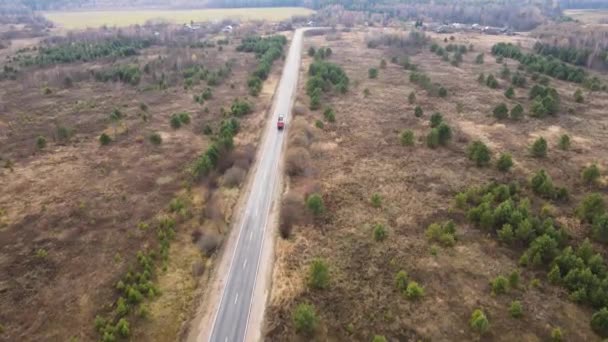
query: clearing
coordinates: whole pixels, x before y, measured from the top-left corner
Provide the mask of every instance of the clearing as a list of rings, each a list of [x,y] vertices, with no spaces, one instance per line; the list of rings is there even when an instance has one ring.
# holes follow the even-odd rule
[[[292,172],[284,202],[284,214],[304,211],[303,200],[316,192],[321,194],[325,210],[314,218],[297,218],[291,238],[278,240],[271,298],[267,314],[266,341],[310,341],[312,336],[295,330],[294,311],[302,303],[312,304],[319,320],[312,330],[316,340],[346,340],[369,341],[377,334],[392,340],[470,341],[480,338],[469,326],[472,311],[482,308],[491,325],[481,340],[510,341],[547,341],[554,328],[560,328],[566,341],[598,340],[589,324],[593,308],[570,301],[567,291],[548,282],[543,269],[519,266],[522,248],[511,248],[467,221],[462,211],[454,208],[454,196],[461,191],[490,182],[516,182],[525,190],[529,177],[543,167],[556,184],[570,190],[570,201],[546,201],[544,215],[559,223],[571,237],[571,243],[577,245],[587,234],[572,212],[589,189],[580,182],[581,168],[596,161],[602,171],[607,169],[604,148],[608,142],[604,109],[608,104],[606,92],[584,92],[585,104],[575,103],[572,95],[581,85],[550,78],[549,84],[560,92],[560,114],[540,119],[527,116],[520,120],[496,120],[491,111],[503,101],[510,109],[520,102],[528,113],[532,102],[527,95],[534,82],[529,74],[524,88],[517,87],[511,100],[504,95],[511,81],[499,77],[505,63],[513,76],[519,63],[509,58],[499,64],[489,51],[495,43],[503,40],[531,48],[533,40],[525,36],[490,36],[475,34],[432,35],[435,42],[445,49],[449,43],[467,46],[459,67],[429,51],[430,42],[418,48],[405,38],[382,39],[383,34],[398,31],[355,28],[306,38],[304,49],[330,47],[333,53],[324,59],[342,67],[350,79],[349,92],[325,91],[320,109],[311,112],[305,86],[312,57],[304,56],[296,115],[290,125],[287,170]],[[430,133],[429,117],[439,111],[453,134],[446,147],[428,148],[426,135]],[[452,219],[456,226],[454,247],[442,247],[442,241],[428,241],[425,231],[431,224]],[[492,150],[491,166],[479,168],[467,158],[467,146],[474,140],[481,140]],[[329,280],[323,290],[309,287],[312,260],[319,258],[329,267]],[[410,81],[412,65],[447,90],[447,97],[439,96]],[[396,278],[399,271],[406,271],[408,280],[424,286],[424,295],[416,300],[408,299],[405,289],[396,287]],[[519,270],[520,280],[504,294],[492,294],[491,281],[499,276],[507,276]],[[540,135],[550,144],[547,158],[531,157],[529,145]],[[495,166],[499,153],[512,154],[514,165],[510,173],[500,173]],[[499,82],[496,90],[478,82],[479,73],[493,74]],[[572,150],[558,150],[558,137],[566,133],[571,136]],[[510,317],[509,306],[517,299],[523,308],[523,318]],[[405,146],[400,136],[407,128],[413,133],[412,146]],[[545,204],[545,200],[532,196],[535,209]],[[324,111],[330,106],[336,114],[334,123]],[[421,118],[413,115],[417,105],[424,109]],[[474,63],[479,53],[484,53],[485,63]],[[299,329],[305,329],[307,321],[300,316]],[[379,42],[377,48],[369,48],[370,41]],[[595,189],[605,194],[605,184]],[[593,244],[603,254],[606,248]],[[396,47],[405,40],[404,48]]]
[[[312,14],[313,10],[297,7],[279,7],[275,8],[245,8],[178,10],[126,10],[104,11],[77,11],[43,12],[43,15],[63,28],[70,29],[95,28],[103,26],[127,26],[137,24],[141,25],[150,20],[160,19],[177,24],[183,24],[192,22],[217,21],[228,19],[243,21],[259,20],[272,21],[278,21],[285,20],[297,15],[306,16]]]

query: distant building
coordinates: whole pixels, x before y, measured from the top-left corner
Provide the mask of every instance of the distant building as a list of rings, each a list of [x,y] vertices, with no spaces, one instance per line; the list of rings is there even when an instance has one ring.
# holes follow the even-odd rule
[[[438,27],[435,30],[436,33],[453,33],[454,31],[454,30],[451,26],[447,25],[442,25]]]
[[[189,23],[184,25],[184,27],[188,29],[193,31],[200,30],[201,28],[201,26],[193,23]]]

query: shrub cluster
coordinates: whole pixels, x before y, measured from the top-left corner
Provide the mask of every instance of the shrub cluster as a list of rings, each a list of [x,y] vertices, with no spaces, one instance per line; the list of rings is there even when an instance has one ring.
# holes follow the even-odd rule
[[[124,338],[129,336],[130,332],[130,327],[126,316],[135,310],[138,305],[142,311],[142,303],[145,298],[153,298],[160,292],[152,282],[157,264],[167,261],[169,253],[169,247],[170,241],[175,237],[175,220],[168,216],[164,216],[159,219],[156,227],[158,243],[158,251],[141,250],[136,253],[137,263],[117,282],[115,287],[119,296],[112,308],[112,312],[105,317],[99,315],[95,318],[94,323],[96,331],[100,334],[102,341],[114,341],[118,335]]]
[[[555,88],[540,86],[542,85],[534,85],[529,92],[529,98],[534,100],[531,107],[530,112],[532,116],[539,117],[543,117],[550,113],[552,115],[557,113],[559,109],[560,101],[559,94]]]
[[[329,284],[330,277],[329,272],[329,268],[327,264],[324,260],[320,259],[314,259],[310,265],[308,283],[311,288],[318,289],[325,289]]]
[[[283,52],[283,48],[287,41],[286,37],[282,35],[275,35],[267,37],[252,36],[243,39],[241,43],[237,48],[237,51],[244,52],[254,52],[259,61],[258,66],[249,79],[248,82],[249,91],[252,96],[257,96],[261,90],[263,81],[267,78],[270,72],[273,62],[282,56]]]
[[[194,178],[199,178],[206,175],[217,166],[220,159],[223,156],[234,147],[233,137],[238,133],[239,127],[239,123],[237,119],[233,118],[222,120],[218,134],[214,141],[205,152],[200,155],[194,163],[191,169],[191,173]]]
[[[470,160],[474,161],[477,167],[482,167],[488,165],[491,159],[491,152],[489,148],[480,140],[476,140],[469,144],[467,148],[467,155]]]
[[[433,83],[428,75],[422,72],[415,71],[410,74],[409,78],[410,82],[411,82],[420,86],[431,96],[439,96],[443,97],[447,96],[447,90],[442,86],[438,83]]]
[[[302,303],[297,306],[293,314],[292,318],[295,326],[296,332],[301,333],[307,335],[312,335],[318,323],[318,318],[313,305],[309,304]]]
[[[437,242],[445,246],[450,247],[454,245],[456,240],[456,236],[455,235],[456,231],[456,227],[453,221],[448,221],[441,223],[433,223],[427,228],[426,233],[427,238],[431,241]]]
[[[142,73],[137,65],[119,65],[103,70],[94,72],[94,77],[96,81],[102,82],[106,82],[110,81],[127,83],[133,85],[138,85],[141,79]]]
[[[567,63],[573,64],[579,66],[586,67],[588,61],[592,51],[585,49],[579,49],[571,47],[552,45],[540,42],[536,42],[534,46],[534,51],[539,54],[546,56],[551,56],[560,60]],[[605,52],[601,52],[605,55],[604,56],[603,61],[607,57]]]
[[[502,185],[493,183],[483,187],[470,189],[462,196],[461,201],[470,205],[466,215],[469,220],[481,228],[496,233],[501,240],[508,242],[504,237],[509,237],[508,243],[515,246],[522,246],[526,248],[520,259],[521,265],[542,267],[549,271],[547,276],[551,282],[565,287],[573,300],[603,309],[595,313],[591,323],[594,330],[602,336],[608,336],[608,302],[608,268],[601,254],[594,251],[589,241],[585,240],[576,248],[567,245],[568,239],[567,233],[550,218],[542,219],[532,213],[530,200],[522,196],[516,185]],[[601,196],[593,194],[586,198],[577,211],[583,220],[601,222],[600,216],[605,212]]]
[[[321,102],[321,94],[330,92],[334,88],[343,94],[348,90],[349,78],[341,67],[335,64],[323,61],[314,61],[309,68],[309,74],[310,76],[306,84],[306,90],[307,94],[310,98],[310,106],[312,110],[320,108]]]
[[[520,48],[510,43],[497,43],[492,48],[492,54],[503,57],[512,58],[519,61],[522,64],[526,66],[528,71],[542,73],[558,79],[578,83],[585,81],[586,75],[585,71],[581,68],[573,67],[554,58],[531,53],[523,53]]]
[[[38,54],[34,56],[30,55],[21,55],[19,62],[23,66],[43,66],[62,63],[86,62],[108,57],[124,57],[136,55],[138,50],[149,47],[153,42],[147,39],[118,37],[96,42],[85,41],[69,42],[62,43],[54,46],[42,47],[38,48]]]
[[[253,110],[252,104],[248,102],[245,100],[241,100],[237,98],[235,98],[231,106],[230,113],[230,115],[237,117],[241,117],[248,114],[252,112]]]
[[[232,71],[234,61],[229,59],[225,64],[214,71],[206,68],[200,65],[196,65],[186,68],[182,73],[184,80],[184,87],[187,89],[192,87],[192,86],[200,84],[201,81],[206,81],[209,86],[217,86],[229,76]]]
[[[550,199],[563,200],[567,200],[569,196],[566,188],[559,187],[555,187],[553,184],[552,178],[547,174],[545,170],[541,169],[530,178],[530,186],[533,192],[537,195],[544,198]]]
[[[448,124],[443,121],[443,117],[441,113],[437,112],[431,116],[430,121],[431,130],[428,134],[426,138],[427,146],[434,149],[440,146],[446,146],[452,138],[452,132],[451,128]]]

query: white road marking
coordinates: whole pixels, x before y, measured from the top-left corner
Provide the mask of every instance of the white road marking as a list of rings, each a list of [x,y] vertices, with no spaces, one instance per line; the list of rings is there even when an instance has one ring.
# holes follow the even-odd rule
[[[245,268],[247,264],[247,260],[246,258],[243,264],[243,268]]]
[[[236,304],[238,300],[238,294],[237,292],[235,299],[234,304]]]
[[[249,239],[251,242],[253,235],[253,231],[251,231]]]

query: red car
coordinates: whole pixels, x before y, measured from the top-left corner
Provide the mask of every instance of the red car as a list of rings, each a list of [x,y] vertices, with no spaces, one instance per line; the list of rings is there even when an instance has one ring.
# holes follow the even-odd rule
[[[283,115],[279,115],[277,124],[277,128],[280,130],[282,130],[283,129],[285,124]]]

